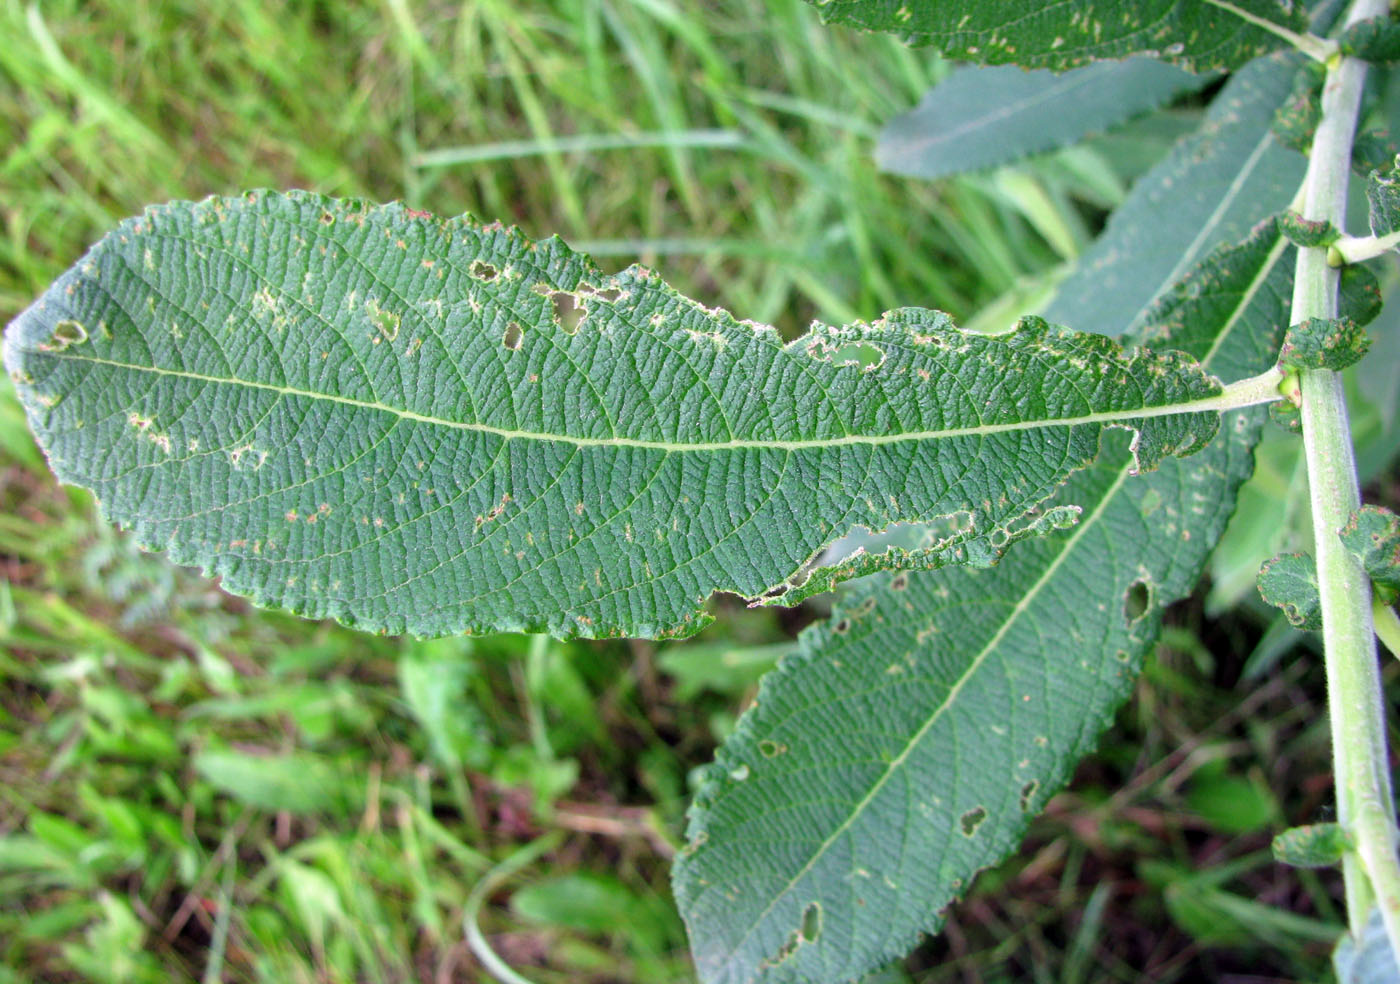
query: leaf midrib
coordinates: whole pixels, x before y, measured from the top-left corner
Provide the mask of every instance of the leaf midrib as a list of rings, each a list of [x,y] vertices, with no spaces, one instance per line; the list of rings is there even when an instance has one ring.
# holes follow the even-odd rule
[[[950,142],[966,133],[987,127],[1013,115],[1023,113],[1050,100],[1101,82],[1096,73],[1086,73],[1075,78],[1068,75],[1058,77],[1036,94],[1022,98],[960,125],[932,133],[921,139],[906,141],[899,146],[903,152],[925,152],[930,145]],[[916,107],[909,115],[917,115],[921,107]]]
[[[1156,298],[1177,281],[1181,279],[1189,268],[1199,261],[1202,247],[1220,224],[1274,140],[1272,132],[1265,129],[1263,136],[1253,149],[1192,241],[1183,252],[1182,257],[1150,296]],[[1203,366],[1207,360],[1201,359]]]
[[[1178,403],[1124,410],[1099,412],[1069,417],[1055,417],[963,427],[915,431],[893,434],[848,434],[838,437],[797,440],[769,440],[753,439],[687,443],[613,436],[594,437],[506,428],[488,424],[437,417],[383,403],[269,383],[123,362],[99,357],[74,354],[35,353],[57,361],[77,362],[204,383],[239,387],[292,397],[329,402],[385,414],[428,425],[495,435],[503,439],[566,443],[581,447],[619,447],[676,453],[758,449],[796,451],[858,445],[883,445],[991,435],[1018,431],[1103,424],[1118,424],[1150,418],[1229,409],[1239,404],[1222,402],[1223,393]]]

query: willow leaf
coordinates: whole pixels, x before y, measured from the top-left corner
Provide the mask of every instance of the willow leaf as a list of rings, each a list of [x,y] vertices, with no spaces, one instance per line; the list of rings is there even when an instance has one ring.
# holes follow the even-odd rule
[[[991,570],[882,574],[854,588],[827,622],[803,633],[799,650],[764,681],[757,699],[718,754],[691,809],[687,847],[675,863],[674,885],[701,976],[706,983],[849,981],[910,947],[941,924],[938,913],[969,886],[975,873],[1012,850],[1030,819],[1067,778],[1129,692],[1167,604],[1189,592],[1233,508],[1236,490],[1249,474],[1262,414],[1252,410],[1231,416],[1211,446],[1188,462],[1166,462],[1153,474],[1133,480],[1128,449],[1118,440],[1091,470],[1075,475],[1053,502],[1083,508],[1075,528],[1017,545]],[[1216,252],[1156,307],[1152,332],[1201,358],[1226,378],[1242,377],[1273,361],[1289,302],[1288,244],[1271,221],[1244,244]]]
[[[876,149],[876,161],[884,171],[927,179],[1007,163],[1028,155],[1061,147],[1160,106],[1178,95],[1204,87],[1212,77],[1195,75],[1150,59],[1137,58],[1118,63],[1095,64],[1057,75],[1047,70],[1025,71],[1013,66],[959,68],[929,91],[914,109],[892,120],[881,133]]]
[[[1162,161],[1136,183],[1124,203],[1113,213],[1104,232],[1079,259],[1077,275],[1063,285],[1045,313],[1050,320],[1081,330],[1117,334],[1140,325],[1152,300],[1179,280],[1219,244],[1238,242],[1292,196],[1302,179],[1306,163],[1302,156],[1279,145],[1270,128],[1274,113],[1287,94],[1300,60],[1294,55],[1280,55],[1252,64],[1233,76],[1212,103],[1199,130],[1179,143]]]
[[[134,529],[139,543],[222,576],[224,587],[272,606],[388,632],[544,630],[557,634],[659,636],[696,630],[714,590],[767,599],[826,580],[805,570],[826,542],[858,525],[878,529],[896,521],[941,521],[948,533],[898,564],[989,563],[1011,540],[1067,522],[1069,510],[1037,511],[1068,474],[1092,461],[1105,427],[1133,427],[1140,464],[1201,448],[1217,428],[1220,384],[1180,354],[1127,353],[1106,337],[1076,334],[1033,320],[997,339],[960,332],[940,313],[906,308],[872,324],[816,328],[795,342],[684,298],[641,267],[608,277],[557,239],[536,244],[514,230],[302,194],[262,194],[157,207],[111,232],[6,331],[5,358],[35,431],[60,479],[94,490],[109,518]]]
[[[976,62],[1064,70],[1095,60],[1144,55],[1170,60],[1192,71],[1235,67],[1286,44],[1279,31],[1302,32],[1306,27],[1304,5],[1290,0],[1130,0],[1109,4],[1085,0],[1047,4],[1039,0],[808,0],[819,8],[824,21],[895,33],[916,45],[932,45],[949,57]]]
[[[1379,908],[1372,908],[1359,938],[1343,933],[1333,954],[1333,966],[1338,984],[1400,984],[1400,975],[1397,971],[1397,959],[1385,931],[1383,917]]]

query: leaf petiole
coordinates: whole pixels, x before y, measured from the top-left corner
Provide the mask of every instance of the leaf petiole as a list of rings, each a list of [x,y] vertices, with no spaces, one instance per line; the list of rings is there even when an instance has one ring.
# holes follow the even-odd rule
[[[1343,236],[1330,246],[1328,253],[1328,263],[1334,267],[1358,263],[1381,256],[1400,246],[1400,232],[1395,232],[1380,236],[1371,236],[1361,237]]]

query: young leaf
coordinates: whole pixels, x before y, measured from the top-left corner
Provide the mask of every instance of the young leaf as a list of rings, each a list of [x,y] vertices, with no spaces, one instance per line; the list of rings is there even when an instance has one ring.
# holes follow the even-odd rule
[[[140,544],[222,576],[224,587],[265,604],[386,632],[548,631],[554,634],[660,636],[687,633],[705,624],[701,605],[716,589],[770,599],[798,586],[823,545],[859,524],[876,530],[900,521],[944,521],[947,535],[898,564],[989,563],[1011,540],[1065,523],[1066,510],[1037,516],[1037,505],[1073,471],[1092,460],[1105,427],[1134,427],[1140,466],[1205,445],[1216,426],[1221,386],[1184,356],[1125,353],[1115,342],[1030,320],[1004,337],[963,334],[940,313],[906,308],[870,325],[818,327],[794,342],[686,299],[641,267],[608,277],[556,239],[536,244],[513,230],[303,194],[262,194],[157,207],[110,233],[7,330],[4,355],[33,427],[60,479],[93,489],[110,519],[132,527]]]
[[[1353,514],[1349,523],[1340,532],[1340,537],[1345,548],[1359,560],[1374,583],[1379,597],[1388,605],[1400,596],[1400,517],[1382,506],[1365,505]]]
[[[1030,819],[1063,783],[1126,696],[1156,634],[1163,606],[1189,592],[1233,508],[1235,491],[1249,474],[1262,414],[1249,412],[1230,416],[1212,445],[1189,463],[1165,462],[1156,473],[1132,480],[1126,448],[1116,441],[1091,470],[1075,475],[1053,501],[1084,510],[1074,529],[1021,543],[990,570],[882,574],[853,588],[827,622],[803,633],[799,651],[765,679],[757,700],[717,755],[691,810],[687,847],[677,859],[672,880],[705,983],[848,981],[907,949],[940,924],[938,912],[968,888],[976,872],[1012,850]],[[1161,304],[1153,321],[1175,328],[1171,340],[1228,378],[1243,377],[1273,362],[1290,292],[1289,245],[1271,221],[1245,244],[1217,252]]]
[[[898,34],[912,44],[933,46],[949,57],[974,62],[1063,70],[1095,60],[1144,55],[1172,61],[1191,71],[1235,67],[1286,44],[1277,30],[1296,33],[1306,30],[1304,5],[1285,0],[1126,0],[1108,5],[1082,0],[1051,4],[1033,0],[943,0],[904,4],[890,0],[808,0],[819,7],[823,21]]]
[[[1388,235],[1400,230],[1400,173],[1393,167],[1383,171],[1375,170],[1369,174],[1367,182],[1367,195],[1369,206],[1369,224],[1373,234],[1378,237]]]
[[[1385,17],[1361,20],[1349,26],[1338,39],[1340,50],[1345,54],[1352,55],[1376,63],[1385,63],[1400,60],[1400,23]]]
[[[1352,846],[1342,826],[1335,823],[1322,823],[1291,828],[1280,833],[1272,841],[1271,848],[1275,859],[1281,863],[1296,867],[1317,868],[1335,866]]]
[[[1322,628],[1321,605],[1315,560],[1307,553],[1290,553],[1276,556],[1265,562],[1260,568],[1257,581],[1260,594],[1265,602],[1281,609],[1293,627],[1305,630],[1318,630]]]
[[[1374,321],[1383,309],[1383,298],[1378,278],[1366,267],[1359,264],[1348,264],[1340,269],[1339,286],[1339,315],[1364,327]]]
[[[1284,146],[1304,154],[1309,153],[1316,130],[1321,118],[1321,95],[1326,76],[1325,70],[1314,61],[1303,65],[1294,76],[1289,97],[1276,111],[1272,124],[1272,132]]]
[[[1324,369],[1339,370],[1354,364],[1364,356],[1370,345],[1370,340],[1363,329],[1348,317],[1333,319],[1311,318],[1290,327],[1285,335],[1279,358],[1280,365],[1289,369]]]
[[[875,153],[877,163],[884,171],[927,179],[1004,164],[1028,155],[1064,146],[1155,108],[1182,93],[1196,90],[1211,82],[1211,76],[1195,75],[1151,59],[1137,58],[1118,63],[1099,63],[1057,75],[1047,70],[1026,71],[1013,66],[960,68],[929,91],[916,108],[892,120],[881,133]]]
[[[1382,126],[1360,129],[1354,137],[1351,156],[1351,167],[1357,175],[1363,178],[1374,172],[1391,169],[1400,150],[1396,146],[1388,129]]]
[[[1270,419],[1278,426],[1291,433],[1302,435],[1301,408],[1288,400],[1282,400],[1269,406]]]
[[[1045,313],[1050,320],[1079,329],[1116,334],[1139,326],[1152,300],[1183,277],[1215,246],[1240,240],[1294,194],[1307,164],[1302,157],[1281,147],[1269,129],[1274,111],[1287,92],[1299,59],[1295,56],[1276,56],[1246,67],[1230,79],[1211,105],[1200,130],[1183,141],[1134,186],[1125,202],[1113,213],[1103,234],[1080,258],[1077,274],[1063,286]]]
[[[1331,222],[1324,220],[1308,220],[1295,211],[1290,209],[1280,217],[1280,228],[1289,239],[1297,245],[1305,247],[1324,247],[1330,245],[1340,238],[1341,233]]]

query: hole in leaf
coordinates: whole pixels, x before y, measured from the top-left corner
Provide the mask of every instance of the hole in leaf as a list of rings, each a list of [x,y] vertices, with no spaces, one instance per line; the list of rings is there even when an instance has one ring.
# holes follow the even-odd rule
[[[987,817],[987,810],[981,805],[961,815],[960,824],[963,835],[971,838]]]
[[[1031,780],[1024,784],[1020,792],[1020,807],[1023,812],[1029,812],[1033,806],[1033,798],[1039,786],[1039,780]]]
[[[956,533],[964,533],[972,531],[974,527],[974,517],[972,512],[968,510],[959,510],[946,517],[952,528]]]
[[[488,263],[476,259],[471,265],[469,269],[469,274],[474,278],[486,281],[492,281],[498,276],[499,272],[496,267]]]
[[[516,322],[513,321],[508,323],[503,336],[502,343],[504,347],[512,351],[520,349],[523,342],[523,328]]]
[[[1151,601],[1151,590],[1145,581],[1139,580],[1131,585],[1125,595],[1124,602],[1124,614],[1127,622],[1130,626],[1143,618],[1147,611]]]
[[[836,634],[841,635],[847,634],[851,627],[851,622],[849,618],[842,618],[834,625],[833,630]]]
[[[908,586],[908,576],[907,572],[902,572],[892,578],[889,585],[891,590],[898,592],[906,590]]]
[[[854,365],[864,369],[878,367],[884,360],[884,353],[879,347],[867,342],[851,342],[839,346],[824,357],[836,366]]]
[[[812,901],[804,910],[800,932],[802,938],[805,942],[814,943],[819,939],[822,929],[822,910],[820,904]]]
[[[621,298],[621,291],[614,288],[595,290],[594,295],[607,302],[614,302]]]
[[[550,299],[553,305],[553,313],[554,319],[561,329],[570,334],[576,333],[587,314],[587,308],[576,295],[562,291],[557,291],[550,294]]]
[[[73,320],[60,320],[54,327],[47,342],[40,346],[47,351],[62,351],[72,345],[84,343],[89,337],[86,329],[80,322]]]

